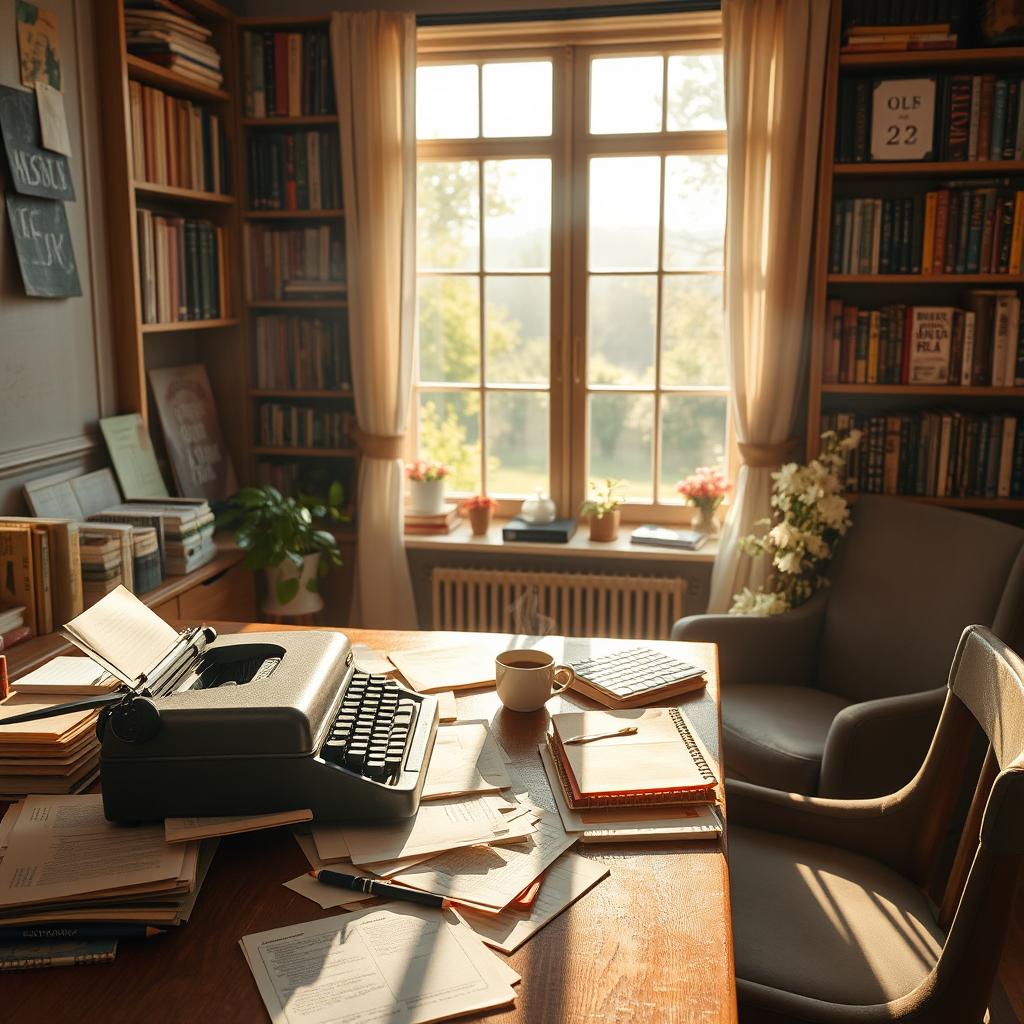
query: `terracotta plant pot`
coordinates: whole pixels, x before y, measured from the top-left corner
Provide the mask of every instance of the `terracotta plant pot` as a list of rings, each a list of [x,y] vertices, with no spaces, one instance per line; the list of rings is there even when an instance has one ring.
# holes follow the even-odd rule
[[[468,515],[473,535],[483,535],[487,533],[491,524],[493,512],[490,508],[482,507],[468,509]]]
[[[593,516],[589,517],[590,531],[590,541],[605,542],[614,541],[618,535],[621,515],[620,510],[617,509],[600,517]]]

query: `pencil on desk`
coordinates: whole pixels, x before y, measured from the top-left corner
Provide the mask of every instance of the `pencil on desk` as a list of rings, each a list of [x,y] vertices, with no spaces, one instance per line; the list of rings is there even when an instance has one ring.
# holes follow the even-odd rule
[[[446,908],[452,905],[450,901],[441,896],[371,879],[325,869],[315,869],[308,872],[312,877],[322,883],[385,898],[401,900],[437,908]]]

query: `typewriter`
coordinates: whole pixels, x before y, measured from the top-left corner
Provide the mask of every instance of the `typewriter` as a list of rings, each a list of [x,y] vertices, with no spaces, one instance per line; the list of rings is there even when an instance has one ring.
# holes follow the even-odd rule
[[[153,669],[117,691],[47,710],[51,715],[89,706],[102,708],[97,724],[104,812],[109,821],[138,822],[177,816],[249,815],[307,808],[320,820],[404,818],[416,813],[437,728],[438,700],[409,690],[392,679],[355,672],[350,641],[340,633],[310,630],[217,636],[211,628],[197,627],[183,631]],[[92,649],[85,652],[111,669]]]

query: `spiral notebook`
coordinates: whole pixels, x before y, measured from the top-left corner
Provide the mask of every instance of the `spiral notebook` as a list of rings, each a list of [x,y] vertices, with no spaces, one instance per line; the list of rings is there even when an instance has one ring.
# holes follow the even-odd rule
[[[616,711],[587,711],[553,715],[549,746],[568,803],[573,809],[658,804],[711,803],[715,798],[716,776],[711,759],[680,708],[657,708]],[[628,726],[636,727],[635,734],[610,736],[581,743],[566,743],[573,737],[609,734]]]

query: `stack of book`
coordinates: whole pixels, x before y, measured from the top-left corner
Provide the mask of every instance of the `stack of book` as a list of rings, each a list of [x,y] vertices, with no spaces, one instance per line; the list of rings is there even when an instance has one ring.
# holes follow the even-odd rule
[[[907,198],[839,198],[833,204],[829,272],[835,274],[1020,274],[1024,252],[1024,192],[1015,188],[1009,178],[972,182],[949,182],[937,190]]]
[[[445,535],[451,533],[458,524],[458,504],[451,503],[446,505],[444,510],[440,513],[434,514],[426,514],[406,511],[404,517],[404,532],[408,535]]]
[[[123,584],[120,542],[115,537],[82,531],[80,542],[83,582],[84,600],[85,606],[89,607],[105,595]]]
[[[347,318],[339,317],[263,315],[255,319],[256,387],[263,389],[294,389],[327,390],[349,387],[350,383],[347,326]]]
[[[223,123],[220,117],[200,105],[168,95],[160,90],[129,81],[129,98],[131,119],[133,175],[137,182],[147,182],[206,192],[225,193],[230,190]]]
[[[218,89],[223,81],[220,54],[211,43],[212,31],[199,23],[189,11],[172,0],[125,0],[125,15],[126,41],[128,52],[169,69],[183,76]]]
[[[258,210],[335,210],[341,207],[341,185],[340,152],[337,133],[320,131],[253,133],[248,142],[249,205]]]
[[[897,304],[871,309],[843,303],[840,299],[830,299],[827,304],[823,374],[824,383],[928,384],[970,386],[1024,386],[1024,322],[1020,314],[1020,297],[1015,291],[990,289],[969,291],[967,308]]]
[[[141,585],[155,579],[153,586],[157,585],[164,575],[183,575],[210,562],[217,554],[214,539],[214,515],[205,499],[175,499],[166,501],[132,501],[109,508],[90,517],[90,521],[128,524],[133,527],[136,535],[142,535],[137,542],[133,539],[133,553],[135,572],[135,593],[144,593],[153,587]]]
[[[33,636],[33,630],[25,624],[25,606],[13,606],[4,608],[0,613],[0,653]]]
[[[582,832],[581,841],[707,839],[721,834],[721,822],[712,806],[716,803],[718,781],[713,762],[684,713],[677,708],[656,708],[643,710],[575,712],[551,715],[552,731],[540,753],[565,830]]]
[[[342,293],[346,266],[340,225],[331,225],[303,228],[272,228],[246,223],[244,230],[244,246],[249,255],[248,296],[251,300],[276,300]]]
[[[331,114],[336,109],[327,31],[314,29],[301,32],[266,31],[262,32],[245,31],[242,37],[242,46],[245,116],[260,118]]]
[[[916,0],[846,0],[842,5],[842,52],[901,51],[906,50],[955,48],[961,33],[964,7],[970,9],[958,0],[931,0],[927,4]]]
[[[337,449],[351,447],[354,418],[351,413],[310,406],[301,406],[278,403],[262,403],[259,410],[259,444],[265,446],[280,447]]]
[[[944,410],[890,415],[860,416],[849,413],[834,413],[822,416],[822,430],[858,428],[863,432],[859,448],[851,455],[848,465],[848,486],[851,491],[905,495],[987,499],[1024,497],[1024,417],[1015,413],[974,413]]]
[[[218,319],[228,315],[224,236],[224,229],[205,219],[188,219],[177,216],[163,216],[140,207],[137,211],[140,288],[142,293],[143,322],[148,323],[165,323],[181,321]]]
[[[163,581],[163,575],[157,530],[149,528],[132,528],[134,593],[143,594],[155,589]],[[168,565],[167,570],[169,574],[173,571]]]

